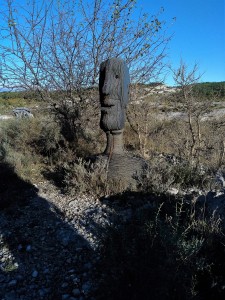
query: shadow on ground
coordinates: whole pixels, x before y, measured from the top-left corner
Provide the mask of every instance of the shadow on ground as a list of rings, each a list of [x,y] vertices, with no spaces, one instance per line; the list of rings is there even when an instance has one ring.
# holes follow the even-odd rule
[[[193,228],[188,230],[191,200],[184,202],[180,215],[178,212],[180,200],[173,196],[136,192],[128,192],[100,199],[98,204],[87,202],[83,221],[87,221],[84,225],[89,233],[96,235],[101,232],[102,243],[97,252],[91,247],[87,239],[80,235],[72,223],[65,221],[65,217],[60,210],[47,199],[39,196],[37,188],[19,178],[12,168],[6,164],[0,164],[0,299],[5,300],[67,300],[82,299],[94,300],[185,299],[224,299],[225,295],[225,246],[224,236],[219,235]],[[79,199],[71,201],[71,210],[76,209]],[[202,199],[199,203],[199,213],[206,203]],[[98,254],[101,258],[97,264],[92,264]],[[107,219],[110,223],[97,222],[96,219]],[[97,289],[91,290],[90,285],[97,282]],[[101,224],[108,224],[107,229]]]
[[[193,299],[197,300],[210,299],[224,299],[225,295],[225,237],[223,232],[214,232],[210,224],[213,220],[210,208],[211,192],[204,199],[200,198],[193,207],[192,200],[193,195],[179,198],[167,194],[157,195],[146,193],[127,192],[122,194],[100,199],[109,206],[113,206],[116,212],[115,214],[120,218],[121,207],[125,207],[127,211],[126,216],[130,215],[125,222],[121,220],[108,233],[103,244],[100,264],[98,268],[104,274],[101,284],[101,290],[97,298],[99,300],[120,300],[127,299],[131,300],[146,299]],[[209,214],[206,213],[206,206],[209,206]],[[216,222],[211,224],[217,226]]]
[[[80,297],[87,299],[83,293],[82,286],[87,278],[88,274],[87,265],[93,254],[92,250],[89,246],[88,242],[81,236],[67,223],[63,219],[62,213],[51,203],[46,199],[39,197],[37,188],[31,184],[26,182],[19,178],[10,165],[1,162],[0,167],[0,273],[0,299],[8,300],[55,299],[53,300],[69,299],[69,295],[73,295],[73,291]]]

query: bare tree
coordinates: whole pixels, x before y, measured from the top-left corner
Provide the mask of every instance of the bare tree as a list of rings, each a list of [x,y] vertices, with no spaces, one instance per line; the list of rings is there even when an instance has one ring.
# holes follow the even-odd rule
[[[0,78],[2,87],[9,89],[26,90],[37,90],[43,99],[52,103],[58,116],[69,118],[72,127],[76,128],[80,126],[78,121],[80,117],[82,109],[90,95],[86,93],[86,89],[97,85],[99,65],[102,61],[110,57],[120,57],[125,60],[129,67],[132,82],[148,82],[157,78],[165,65],[163,61],[166,55],[166,50],[170,37],[167,37],[165,23],[160,18],[162,10],[158,15],[150,16],[140,10],[138,20],[134,14],[138,11],[135,0],[116,0],[112,2],[101,0],[72,0],[68,1],[62,0],[39,1],[31,0],[22,6],[19,0],[3,0],[1,16],[3,24],[1,28],[1,36],[2,42],[0,46],[1,68]]]
[[[138,101],[132,101],[128,108],[127,117],[129,125],[133,132],[136,136],[138,141],[138,146],[140,154],[145,158],[149,158],[151,153],[150,149],[151,140],[156,132],[161,131],[163,122],[159,120],[158,116],[159,112],[158,108],[161,98],[156,94],[149,94],[143,98]],[[137,90],[137,94],[144,94],[144,89],[140,87]],[[133,90],[132,96],[134,97],[135,94]],[[150,86],[149,90],[151,91],[152,89]],[[135,96],[134,100],[138,99]]]
[[[202,75],[198,71],[198,66],[196,63],[190,68],[181,60],[180,65],[177,69],[172,70],[174,81],[180,90],[172,96],[173,101],[175,100],[182,110],[184,112],[187,114],[187,121],[188,127],[190,134],[190,139],[188,148],[189,152],[188,156],[192,165],[194,162],[198,164],[200,159],[199,155],[202,149],[202,148],[207,145],[203,145],[204,141],[202,138],[201,129],[201,117],[210,110],[211,106],[212,100],[200,94],[195,88],[196,85],[199,81]]]

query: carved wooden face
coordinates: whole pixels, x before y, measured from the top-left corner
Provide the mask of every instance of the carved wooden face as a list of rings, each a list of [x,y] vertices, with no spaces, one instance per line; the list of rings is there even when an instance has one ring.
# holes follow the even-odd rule
[[[100,69],[99,87],[101,108],[101,115],[100,126],[104,131],[108,131],[119,130],[123,129],[125,122],[125,109],[129,99],[129,82],[130,82],[128,69],[124,61],[116,58],[111,58],[101,64]]]
[[[99,87],[100,97],[100,101],[102,106],[111,106],[115,105],[118,100],[121,104],[121,108],[125,108],[128,102],[129,98],[129,86],[130,80],[129,75],[129,71],[124,61],[117,58],[113,58],[107,60],[101,64],[100,69]]]

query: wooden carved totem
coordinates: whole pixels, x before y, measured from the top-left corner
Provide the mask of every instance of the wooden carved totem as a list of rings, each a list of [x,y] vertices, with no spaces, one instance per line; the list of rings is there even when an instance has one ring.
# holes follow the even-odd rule
[[[135,178],[140,177],[143,173],[143,169],[145,168],[146,164],[143,159],[130,155],[124,151],[123,136],[123,132],[126,116],[126,109],[129,99],[129,86],[130,80],[128,68],[126,64],[123,60],[116,58],[112,58],[101,63],[100,68],[99,88],[101,109],[100,128],[106,133],[107,143],[103,156],[107,157],[108,161],[108,178],[111,179],[122,180],[127,186],[137,183]]]
[[[125,115],[126,107],[128,103],[129,99],[129,85],[130,81],[129,72],[128,68],[123,60],[117,58],[113,58],[105,61],[101,63],[100,70],[99,87],[101,110],[101,115],[100,126],[102,130],[106,133],[107,141],[106,150],[105,148],[104,154],[108,155],[117,154],[123,154],[123,131],[125,123]]]

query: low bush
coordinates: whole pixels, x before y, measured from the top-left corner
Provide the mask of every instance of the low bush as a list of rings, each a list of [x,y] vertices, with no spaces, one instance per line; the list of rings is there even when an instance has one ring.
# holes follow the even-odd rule
[[[69,164],[63,164],[63,171],[65,175],[63,180],[65,191],[71,195],[86,194],[92,195],[96,197],[102,196],[107,193],[107,189],[108,185],[107,180],[107,172],[104,163],[94,164],[93,165],[90,161],[86,161],[79,157],[76,161]]]
[[[30,119],[15,119],[2,123],[0,129],[0,152],[2,161],[9,163],[15,170],[19,176],[30,178],[40,176],[41,168],[43,168],[43,164],[52,162],[60,159],[59,154],[59,146],[60,138],[59,130],[56,123],[52,122],[48,119],[39,119],[34,118]]]
[[[221,230],[221,220],[214,215],[207,218],[202,207],[180,198],[161,196],[154,203],[159,202],[141,214],[136,213],[128,223],[122,224],[109,228],[106,237],[103,241],[101,253],[102,259],[97,277],[100,282],[100,289],[97,293],[97,300],[104,299],[110,300],[119,299],[213,299],[221,299],[225,296],[224,285],[225,276],[224,261],[219,261],[225,255],[224,236]],[[143,196],[135,194],[135,200]]]

